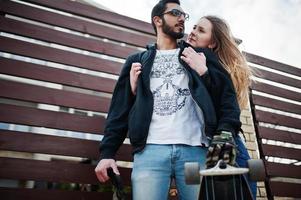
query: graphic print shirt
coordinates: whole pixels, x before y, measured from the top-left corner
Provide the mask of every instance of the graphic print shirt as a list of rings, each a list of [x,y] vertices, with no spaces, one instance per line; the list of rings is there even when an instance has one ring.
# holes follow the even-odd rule
[[[150,86],[154,100],[154,104],[153,113],[148,135],[147,142],[149,144],[185,144],[194,146],[198,146],[204,144],[208,144],[207,138],[204,135],[204,124],[203,115],[200,109],[193,100],[188,87],[188,81],[189,81],[187,73],[184,67],[180,64],[178,59],[179,49],[174,49],[172,50],[157,50],[150,76]]]

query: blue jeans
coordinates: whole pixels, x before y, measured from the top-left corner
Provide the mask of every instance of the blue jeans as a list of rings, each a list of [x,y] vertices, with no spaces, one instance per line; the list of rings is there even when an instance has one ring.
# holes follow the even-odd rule
[[[236,137],[235,138],[235,142],[237,146],[237,152],[236,163],[241,167],[247,167],[247,160],[251,159],[246,148],[244,144],[239,136]],[[254,198],[255,199],[256,199],[257,187],[257,185],[255,181],[252,181],[247,177],[248,182],[252,193]]]
[[[171,178],[174,178],[176,183],[179,199],[183,200],[187,199],[188,200],[198,199],[200,185],[188,185],[185,183],[184,166],[184,162],[200,162],[201,168],[205,168],[205,161],[207,148],[203,147],[196,147],[178,144],[176,145],[167,145],[147,144],[143,151],[135,154],[132,173],[132,192],[134,200],[163,200],[168,198],[169,188],[170,188]]]

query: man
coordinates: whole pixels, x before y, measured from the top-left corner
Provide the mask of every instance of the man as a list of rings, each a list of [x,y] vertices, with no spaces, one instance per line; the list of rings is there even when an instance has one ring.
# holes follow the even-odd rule
[[[112,168],[115,174],[119,173],[114,157],[118,149],[122,144],[128,131],[133,150],[134,158],[132,177],[132,192],[133,198],[138,200],[143,199],[167,199],[171,178],[175,179],[180,199],[198,199],[199,186],[185,185],[184,168],[184,162],[199,162],[201,166],[205,166],[206,153],[209,142],[215,134],[225,131],[236,133],[240,129],[239,115],[240,111],[233,104],[237,103],[233,87],[219,87],[227,82],[231,82],[226,73],[221,72],[222,68],[215,57],[211,52],[203,50],[207,60],[202,66],[193,66],[188,65],[190,58],[189,45],[182,41],[178,45],[176,41],[184,36],[184,23],[188,16],[182,9],[178,0],[162,0],[152,9],[152,24],[157,35],[157,43],[148,47],[146,51],[129,56],[124,65],[114,91],[105,129],[105,135],[100,145],[101,159],[95,170],[98,179],[102,182],[108,181],[107,169]],[[136,90],[132,92],[130,74],[131,68],[135,69],[139,77]]]

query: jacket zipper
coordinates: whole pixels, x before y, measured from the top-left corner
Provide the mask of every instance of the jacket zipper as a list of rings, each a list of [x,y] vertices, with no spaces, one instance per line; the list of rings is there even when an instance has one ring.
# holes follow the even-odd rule
[[[202,141],[204,138],[203,139],[203,134],[204,134],[207,140],[208,141],[204,141],[206,145],[207,146],[209,142],[209,139],[207,135],[206,136],[205,127],[206,126],[205,119],[205,115],[204,115],[200,105],[198,103],[195,99],[195,98],[192,93],[191,91],[192,91],[189,85],[189,84],[188,82],[188,87],[190,91],[191,97],[193,101],[196,105],[196,110],[198,117],[202,123]],[[191,80],[191,76],[186,68],[183,66],[184,70],[185,70],[188,77],[189,81]],[[202,119],[200,119],[200,116],[202,116]],[[179,63],[182,65],[183,65],[181,62]]]
[[[202,123],[202,141],[204,142],[207,147],[208,145],[209,140],[206,134],[205,129],[206,124],[205,121],[205,117],[201,108],[195,99],[191,92],[190,92],[191,96],[192,99],[195,104],[197,115],[197,116]],[[203,135],[204,134],[207,140],[208,141],[203,141],[204,140]],[[189,89],[191,91],[190,86]]]

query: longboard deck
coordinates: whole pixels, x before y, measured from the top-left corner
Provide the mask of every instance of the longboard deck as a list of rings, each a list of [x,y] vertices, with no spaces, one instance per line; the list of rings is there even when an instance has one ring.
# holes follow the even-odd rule
[[[253,200],[252,194],[251,192],[245,176],[243,175],[229,175],[225,176],[205,176],[202,178],[201,187],[199,198],[199,199],[206,200]]]

